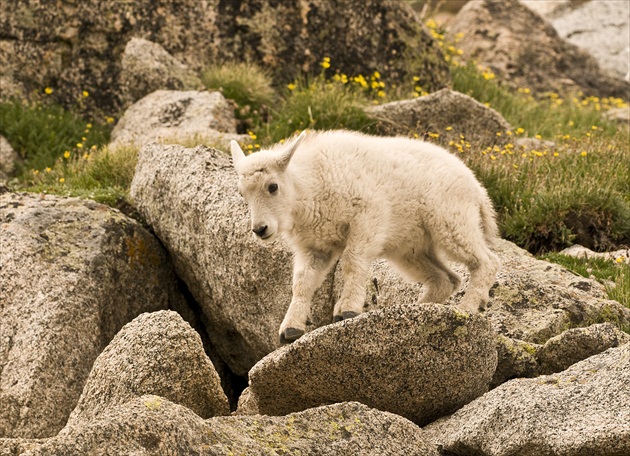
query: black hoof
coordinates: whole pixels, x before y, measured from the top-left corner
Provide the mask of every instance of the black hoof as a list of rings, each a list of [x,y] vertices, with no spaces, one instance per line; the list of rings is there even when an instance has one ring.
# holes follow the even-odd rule
[[[280,335],[280,343],[284,345],[289,344],[301,337],[304,333],[304,331],[300,329],[292,328],[286,328]]]
[[[336,315],[332,318],[334,323],[344,320],[350,319],[355,317],[359,315],[358,313],[350,311],[342,312],[342,314],[340,315]]]

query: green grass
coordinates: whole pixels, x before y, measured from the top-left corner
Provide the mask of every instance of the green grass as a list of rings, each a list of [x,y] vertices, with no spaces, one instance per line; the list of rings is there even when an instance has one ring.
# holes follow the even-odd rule
[[[59,194],[69,196],[85,197],[118,208],[128,205],[128,194],[137,161],[138,148],[134,146],[120,146],[114,149],[103,147],[86,154],[58,158],[53,166],[43,171],[34,170],[22,177],[24,186],[30,191]]]
[[[615,300],[630,308],[630,265],[622,262],[618,263],[612,259],[592,258],[586,259],[569,256],[556,253],[549,253],[542,256],[541,258],[561,265],[574,272],[584,277],[594,278],[603,284],[610,299]]]
[[[0,134],[5,136],[14,149],[23,160],[21,167],[22,172],[34,169],[43,170],[54,165],[55,161],[67,151],[89,150],[93,146],[99,147],[107,143],[109,139],[110,128],[85,119],[78,115],[65,110],[59,105],[39,103],[26,103],[15,100],[1,100],[0,105]]]
[[[273,87],[270,74],[256,65],[238,62],[225,62],[227,63],[208,66],[202,71],[201,78],[204,85],[208,89],[221,91],[225,97],[234,101],[236,105],[235,114],[240,123],[240,131],[244,133],[260,126],[260,123],[267,120],[271,108],[276,102],[278,97]]]
[[[332,129],[345,129],[369,132],[376,123],[366,115],[363,108],[368,102],[364,94],[352,87],[339,81],[328,81],[321,77],[311,81],[303,80],[297,81],[292,88],[285,91],[282,104],[273,111],[271,120],[259,129],[258,136],[263,144],[275,143],[305,129],[327,130]]]
[[[617,245],[630,245],[630,153],[627,148],[628,135],[620,134],[610,139],[593,135],[580,141],[559,141],[556,147],[525,152],[516,148],[506,148],[470,150],[460,153],[454,150],[475,172],[486,187],[497,208],[502,236],[514,242],[533,253],[559,250],[575,243],[581,243],[597,250],[614,249]]]
[[[486,79],[488,73],[479,70],[472,62],[462,65],[452,65],[453,89],[468,95],[498,111],[512,126],[514,130],[523,129],[525,137],[539,135],[544,138],[555,139],[559,135],[578,135],[596,125],[606,136],[611,137],[617,134],[616,125],[603,119],[601,115],[603,111],[623,104],[622,100],[610,98],[584,97],[580,92],[565,99],[554,93],[538,94],[539,98],[535,98],[526,87],[514,92],[504,87],[492,79]]]

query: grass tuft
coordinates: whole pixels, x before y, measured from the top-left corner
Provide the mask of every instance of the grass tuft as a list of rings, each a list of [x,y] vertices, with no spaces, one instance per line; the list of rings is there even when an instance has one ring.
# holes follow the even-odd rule
[[[111,128],[108,124],[102,125],[92,121],[88,121],[76,114],[66,111],[63,107],[54,104],[34,103],[27,103],[15,100],[1,100],[0,105],[0,134],[4,136],[24,161],[19,165],[21,171],[27,171],[31,169],[43,170],[54,165],[55,161],[68,151],[89,150],[92,146],[100,147],[108,142]]]

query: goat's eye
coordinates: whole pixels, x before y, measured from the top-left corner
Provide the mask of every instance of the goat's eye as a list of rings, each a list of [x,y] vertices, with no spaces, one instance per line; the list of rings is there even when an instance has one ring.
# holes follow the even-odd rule
[[[276,183],[272,183],[268,185],[268,190],[270,194],[274,194],[278,189],[278,185]]]

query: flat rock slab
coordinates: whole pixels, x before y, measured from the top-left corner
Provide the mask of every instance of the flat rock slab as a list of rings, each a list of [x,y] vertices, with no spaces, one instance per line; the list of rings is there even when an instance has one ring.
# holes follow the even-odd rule
[[[155,395],[145,395],[108,410],[103,416],[67,433],[46,440],[0,439],[0,454],[17,455],[29,450],[30,456],[66,456],[79,454],[93,456],[126,454],[159,455],[182,455],[186,454],[267,456],[285,454],[321,456],[371,456],[394,455],[439,456],[436,447],[425,439],[423,431],[410,421],[390,413],[372,409],[358,403],[345,403],[316,408],[282,417],[256,416],[236,417],[218,417],[204,420],[186,408]]]
[[[507,456],[511,455],[564,456],[584,455],[595,456],[621,456],[630,454],[630,344],[625,344],[584,360],[557,374],[528,379],[518,379],[507,382],[467,405],[452,415],[429,425],[425,429],[434,441],[440,445],[442,454],[454,455]]]
[[[480,316],[463,313],[452,307],[434,304],[396,306],[363,314],[357,317],[324,327],[307,334],[292,344],[272,353],[256,364],[250,372],[250,391],[261,414],[281,415],[325,404],[348,401],[357,401],[372,407],[398,414],[422,425],[453,411],[486,392],[497,364],[496,335],[487,320]]]

